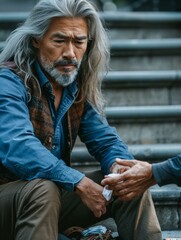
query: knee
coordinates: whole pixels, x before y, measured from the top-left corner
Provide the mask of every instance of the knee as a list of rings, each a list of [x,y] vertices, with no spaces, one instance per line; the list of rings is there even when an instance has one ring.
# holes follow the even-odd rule
[[[34,179],[36,180],[29,181],[26,187],[27,192],[26,196],[26,200],[28,197],[29,201],[35,201],[45,203],[49,203],[53,202],[57,204],[55,205],[60,205],[60,191],[56,184],[54,182],[44,179]]]

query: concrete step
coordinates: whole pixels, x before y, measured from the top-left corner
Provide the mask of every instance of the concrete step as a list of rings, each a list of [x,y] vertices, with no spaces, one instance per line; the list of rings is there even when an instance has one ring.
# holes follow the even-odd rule
[[[170,122],[152,122],[152,119],[151,121],[146,123],[140,122],[132,122],[128,123],[124,122],[115,124],[109,124],[116,128],[118,133],[124,141],[128,144],[160,144],[160,143],[164,144],[179,143],[181,142],[181,138],[180,134],[181,130],[181,123],[176,121]]]
[[[116,71],[153,70],[180,70],[180,66],[179,63],[181,59],[181,39],[127,39],[125,40],[111,40],[110,44],[111,46],[111,55],[110,68],[112,71]]]
[[[175,0],[169,1],[171,0],[157,0],[159,1],[151,0],[131,0],[128,2],[126,1],[127,4],[123,5],[124,9],[124,10],[128,9],[132,11],[164,11],[175,12],[179,12],[180,10],[180,1]]]
[[[154,54],[148,55],[137,55],[133,54],[133,55],[116,56],[112,56],[110,63],[110,70],[113,71],[158,71],[163,70],[161,71],[170,70],[180,70],[181,55],[152,55]]]
[[[131,106],[107,107],[105,110],[109,124],[114,127],[115,127],[118,133],[124,141],[128,144],[160,144],[160,143],[164,144],[181,143],[181,134],[180,136],[181,128],[181,105],[171,105],[169,106]]]
[[[169,143],[177,143],[181,142],[181,138],[180,134],[181,130],[181,105],[172,105],[168,106],[125,106],[107,107],[105,110],[106,115],[109,123],[116,128],[119,134],[124,141],[128,144],[146,144]]]
[[[8,11],[8,13],[12,13],[17,12],[19,13],[21,11],[30,11],[37,2],[37,0],[23,1],[25,0],[15,0],[17,1],[11,0],[1,0],[1,4],[0,13],[3,13]]]
[[[116,40],[112,40],[110,41],[112,57],[116,56],[143,55],[141,56],[150,55],[179,55],[181,52],[181,39],[175,39],[172,38],[168,39],[136,39]]]
[[[146,12],[115,12],[103,12],[105,13],[100,13],[110,36],[110,39],[132,39],[136,38],[137,39],[154,38],[158,39],[159,38],[180,38],[181,34],[179,30],[180,22],[180,13],[156,12],[150,12],[152,13]]]
[[[122,28],[139,28],[143,27],[150,28],[161,28],[159,27],[166,28],[173,28],[173,26],[177,26],[177,27],[181,26],[181,15],[180,13],[172,12],[174,13],[168,12],[122,12],[117,11],[115,15],[115,12],[100,12],[100,17],[104,20],[106,27],[111,28],[117,28],[115,29]]]
[[[179,70],[174,70],[170,71],[166,70],[168,71],[131,71],[133,72],[127,71],[109,71],[103,82],[103,87],[106,88],[115,88],[117,89],[118,87],[123,88],[127,88],[132,87],[136,88],[143,87],[154,87],[152,86],[159,87],[171,87],[175,85],[177,86],[181,86],[181,71]]]
[[[157,39],[162,38],[180,38],[181,34],[179,31],[180,19],[180,13],[172,13],[164,12],[166,13],[156,12],[116,12],[116,14],[113,12],[104,12],[106,13],[101,13],[102,17],[105,22],[105,24],[109,31],[110,39],[135,39],[133,38],[139,39],[152,38]]]
[[[164,143],[162,144],[169,143],[181,143],[181,134],[180,136],[181,128],[181,105],[173,105],[171,106],[131,106],[107,107],[105,110],[109,124],[117,129],[118,133],[124,141],[128,144],[153,144]]]
[[[179,187],[173,184],[169,185],[168,185],[161,187],[160,187],[156,185],[150,188],[150,189],[154,203],[159,221],[161,226],[161,229],[165,231],[172,230],[181,230],[181,187]]]
[[[170,29],[162,28],[145,28],[144,27],[140,28],[128,28],[112,29],[108,29],[108,34],[110,39],[114,40],[119,39],[154,39],[175,38],[179,38],[181,37],[181,33],[179,30],[178,26],[174,26],[174,27]]]
[[[161,88],[153,88],[155,87],[146,88],[142,87],[138,88],[126,88],[122,87],[124,88],[110,89],[103,89],[103,95],[105,96],[106,102],[106,106],[110,106],[108,107],[115,106],[139,106],[146,105],[144,106],[159,105],[179,105],[180,103],[181,87],[173,87],[169,88],[165,87]]]
[[[169,120],[176,120],[180,122],[181,120],[181,105],[169,105],[165,106],[121,106],[109,107],[105,108],[105,113],[109,121],[109,122],[113,123],[120,122],[127,122],[125,123],[138,121],[143,122],[147,122],[150,118],[152,122],[154,121],[159,122],[160,120],[163,124],[163,122],[167,122]]]
[[[181,71],[110,71],[106,77],[103,82],[103,93],[105,97],[107,106],[128,106],[155,105],[180,105],[181,83]]]
[[[151,163],[163,161],[175,156],[181,153],[180,148],[180,143],[176,144],[172,144],[168,143],[170,144],[140,144],[136,145],[136,144],[132,145],[128,145],[128,148],[135,158],[135,159],[147,161]],[[72,156],[72,166],[73,166],[78,169],[84,171],[96,169],[100,169],[100,165],[88,152],[85,146],[77,143],[76,147],[73,149]]]

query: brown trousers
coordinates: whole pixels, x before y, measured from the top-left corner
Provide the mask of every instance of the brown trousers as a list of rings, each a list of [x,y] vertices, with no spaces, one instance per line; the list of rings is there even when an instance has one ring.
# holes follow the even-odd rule
[[[71,226],[76,226],[87,227],[109,217],[114,217],[121,240],[162,240],[160,226],[158,222],[153,203],[149,192],[147,192],[141,197],[128,202],[122,202],[117,199],[109,206],[106,214],[100,218],[96,218],[88,208],[82,204],[79,198],[74,192],[60,191],[56,184],[47,180],[38,179],[30,181],[17,181],[6,184],[0,186],[0,240],[57,240],[58,236],[58,231],[62,231]],[[87,175],[97,182],[100,182],[103,176],[100,172],[95,172]]]

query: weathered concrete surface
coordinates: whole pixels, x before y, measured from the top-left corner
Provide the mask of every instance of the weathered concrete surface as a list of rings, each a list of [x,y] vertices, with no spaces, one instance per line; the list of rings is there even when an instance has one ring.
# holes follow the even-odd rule
[[[37,0],[25,0],[27,1],[21,0],[1,0],[1,3],[0,12],[13,12],[26,11],[30,11],[34,5],[39,1]]]
[[[161,144],[168,143],[177,143],[181,142],[181,133],[180,135],[181,129],[181,123],[179,122],[161,122],[157,123],[152,120],[149,120],[151,121],[146,123],[133,121],[131,123],[121,122],[118,124],[110,124],[116,127],[116,128],[120,136],[128,145],[133,144],[150,144],[163,143]]]
[[[181,56],[129,56],[127,57],[112,57],[110,64],[110,69],[116,71],[129,71],[148,70],[180,70],[181,68],[180,69]]]
[[[175,105],[180,104],[181,88],[181,87],[159,88],[155,88],[154,87],[144,88],[141,87],[137,89],[133,88],[121,88],[121,87],[113,89],[105,89],[103,90],[103,94],[105,97],[107,106],[138,106],[145,105],[143,106],[152,105],[168,105],[173,104]]]
[[[181,232],[181,187],[179,187],[173,184],[172,184],[161,187],[160,187],[156,185],[155,186],[150,188],[150,189],[155,206],[157,214],[162,230],[180,230]]]

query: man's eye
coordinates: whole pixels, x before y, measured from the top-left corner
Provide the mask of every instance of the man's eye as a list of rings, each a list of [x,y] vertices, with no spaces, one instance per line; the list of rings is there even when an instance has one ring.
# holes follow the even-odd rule
[[[83,44],[85,42],[78,40],[76,40],[75,43],[79,44]]]
[[[82,45],[86,43],[86,41],[84,40],[75,40],[75,42],[74,40],[75,44]]]

